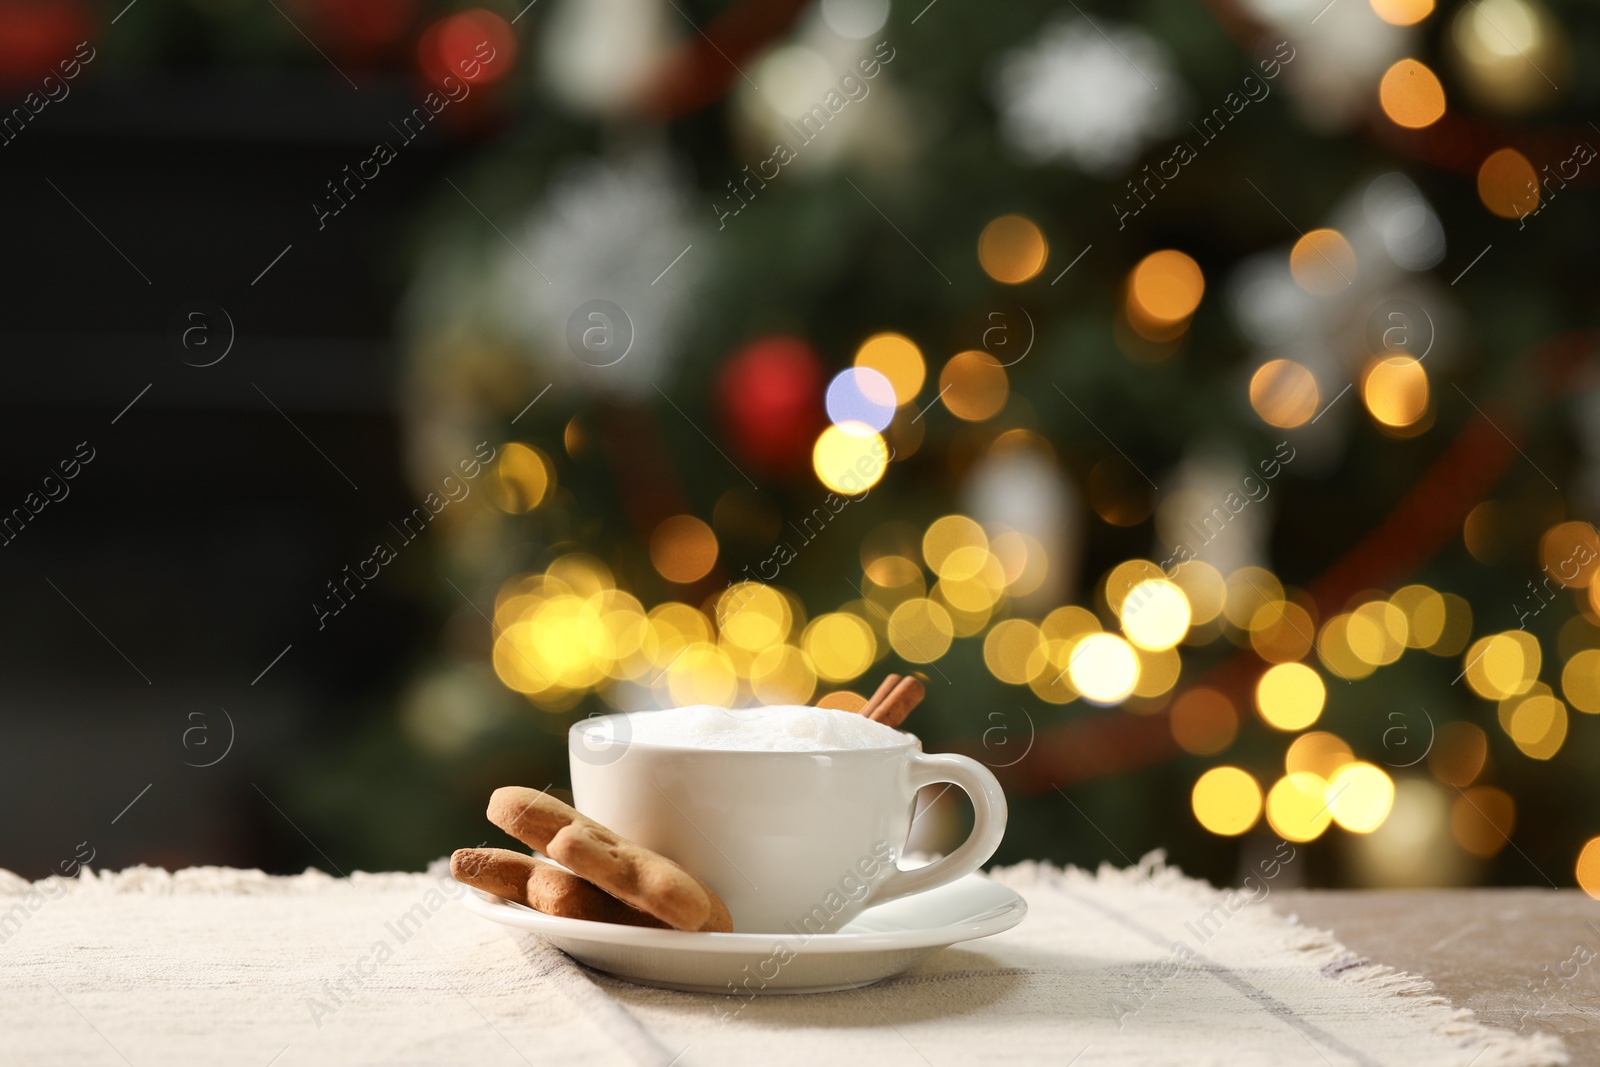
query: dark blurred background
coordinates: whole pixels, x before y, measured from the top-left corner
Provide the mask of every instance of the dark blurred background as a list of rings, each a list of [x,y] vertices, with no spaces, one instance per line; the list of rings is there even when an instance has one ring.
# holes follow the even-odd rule
[[[1286,877],[1302,885],[1599,884],[1600,663],[1592,252],[1599,43],[1589,7],[1527,0],[1107,5],[589,0],[490,5],[362,0],[0,0],[0,178],[5,196],[3,551],[0,864],[30,877],[131,864],[406,869],[489,837],[481,806],[495,785],[565,786],[565,728],[588,713],[689,703],[858,702],[888,670],[922,672],[931,690],[916,726],[929,748],[968,751],[1002,774],[1014,809],[1001,859],[1128,863],[1157,847],[1194,874],[1232,882],[1283,837],[1305,843]],[[948,848],[966,816],[952,795],[918,819],[917,845]]]

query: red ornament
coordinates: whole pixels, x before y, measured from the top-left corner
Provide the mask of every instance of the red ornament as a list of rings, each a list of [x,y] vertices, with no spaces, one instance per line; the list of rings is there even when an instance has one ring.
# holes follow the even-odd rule
[[[513,67],[517,51],[516,36],[510,24],[498,14],[482,8],[476,8],[451,15],[436,22],[425,31],[418,43],[418,60],[423,76],[430,85],[448,89],[451,84],[466,83],[471,86],[490,85],[505,78]],[[447,77],[454,79],[454,83],[445,83]]]
[[[39,87],[34,84],[47,75],[55,74],[60,81],[59,63],[73,60],[76,47],[91,36],[87,9],[76,0],[0,0],[0,85]]]
[[[805,466],[824,422],[823,405],[824,374],[819,356],[802,339],[777,335],[750,342],[734,354],[721,369],[718,385],[718,406],[728,440],[742,459],[766,472],[782,472]]]

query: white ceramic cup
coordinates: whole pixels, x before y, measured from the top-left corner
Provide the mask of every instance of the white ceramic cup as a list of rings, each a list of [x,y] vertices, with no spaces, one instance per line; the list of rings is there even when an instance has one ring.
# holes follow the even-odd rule
[[[584,719],[569,730],[569,757],[575,808],[604,826],[679,863],[707,883],[728,905],[736,932],[787,932],[803,936],[835,931],[869,906],[940,886],[971,873],[993,855],[1003,836],[1008,807],[999,784],[987,768],[963,755],[922,753],[918,739],[908,734],[887,747],[820,751],[733,751],[631,742],[625,714]],[[968,793],[976,813],[970,836],[950,854],[918,869],[902,870],[897,865],[910,829],[917,790],[938,783],[951,783]]]

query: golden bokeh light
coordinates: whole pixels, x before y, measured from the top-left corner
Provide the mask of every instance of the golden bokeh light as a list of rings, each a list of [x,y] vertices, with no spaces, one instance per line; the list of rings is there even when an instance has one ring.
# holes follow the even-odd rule
[[[877,656],[877,639],[871,627],[860,617],[846,612],[821,614],[807,626],[803,634],[801,644],[818,676],[829,682],[852,681],[869,669]]]
[[[1277,729],[1288,731],[1301,730],[1315,722],[1322,712],[1326,697],[1325,685],[1315,670],[1301,663],[1285,663],[1272,666],[1261,677],[1256,686],[1256,705],[1264,720]]]
[[[1579,521],[1567,521],[1554,526],[1543,535],[1540,542],[1540,561],[1545,575],[1558,585],[1574,588],[1590,587],[1600,569],[1600,535],[1590,523]]]
[[[813,468],[820,482],[830,490],[846,495],[866,493],[881,480],[887,468],[888,447],[882,436],[862,422],[828,426],[819,436],[813,450]]]
[[[1324,731],[1309,731],[1295,739],[1286,752],[1284,761],[1286,773],[1310,773],[1330,781],[1339,770],[1354,761],[1353,753],[1347,743],[1334,734]]]
[[[1568,660],[1562,670],[1561,685],[1563,694],[1572,707],[1587,714],[1600,714],[1600,650],[1591,648],[1578,651]]]
[[[1416,129],[1429,126],[1444,115],[1446,108],[1446,99],[1442,84],[1430,68],[1415,59],[1406,58],[1396,62],[1383,75],[1379,88],[1379,102],[1386,116],[1399,126]]]
[[[945,515],[931,523],[922,538],[921,547],[923,559],[929,569],[941,574],[950,556],[962,549],[987,549],[988,541],[985,531],[975,520],[960,514]]]
[[[1456,842],[1467,852],[1481,858],[1489,858],[1501,851],[1508,842],[1515,825],[1515,803],[1509,795],[1494,787],[1480,786],[1466,790],[1457,797],[1451,812],[1451,833]]]
[[[1251,618],[1248,628],[1252,647],[1263,660],[1270,663],[1285,663],[1300,660],[1310,652],[1314,641],[1315,623],[1309,613],[1297,603],[1286,601],[1273,601],[1259,606]]]
[[[1485,699],[1500,700],[1527,692],[1537,678],[1542,660],[1541,651],[1536,639],[1524,631],[1509,631],[1480,638],[1465,653],[1465,677],[1474,692]]]
[[[1125,602],[1131,592],[1142,582],[1164,580],[1165,572],[1152,561],[1137,558],[1124,561],[1108,572],[1104,580],[1104,593],[1107,605],[1113,614],[1120,616]]]
[[[916,344],[900,333],[882,332],[867,338],[859,347],[854,358],[854,366],[874,370],[884,375],[893,387],[897,404],[904,405],[914,400],[923,386],[926,376],[926,366],[922,353]]]
[[[1581,850],[1575,864],[1575,877],[1580,888],[1591,897],[1600,899],[1600,835],[1587,841]]]
[[[1250,830],[1259,820],[1262,809],[1262,793],[1259,785],[1249,773],[1237,767],[1220,766],[1209,769],[1196,781],[1191,794],[1192,809],[1198,822],[1208,831],[1223,836],[1237,836]]]
[[[1296,772],[1279,779],[1272,787],[1267,796],[1265,808],[1268,821],[1273,830],[1286,840],[1297,842],[1310,841],[1321,835],[1332,821],[1327,798],[1327,782],[1319,776],[1306,772]]]
[[[1031,220],[1021,215],[1007,214],[996,218],[986,225],[978,240],[978,258],[983,270],[994,280],[1008,284],[1019,284],[1035,277],[1044,267],[1048,257],[1048,244],[1040,228]]]
[[[1213,755],[1228,748],[1236,737],[1239,723],[1237,710],[1225,694],[1208,687],[1196,687],[1183,693],[1174,701],[1169,716],[1169,727],[1175,741],[1184,751],[1201,756]]]
[[[1198,308],[1205,290],[1204,274],[1194,259],[1180,251],[1168,249],[1149,254],[1137,264],[1129,276],[1128,297],[1130,309],[1157,326],[1169,326],[1185,322]]]
[[[1376,356],[1367,366],[1362,381],[1362,398],[1369,412],[1382,426],[1396,428],[1412,427],[1427,413],[1429,402],[1429,380],[1421,363],[1411,356]]]
[[[717,600],[716,617],[721,637],[738,648],[755,653],[786,640],[794,621],[791,607],[786,597],[773,587],[753,582],[741,582],[728,587]]]
[[[1226,583],[1219,571],[1209,563],[1197,560],[1180,563],[1172,573],[1171,580],[1182,589],[1191,607],[1191,626],[1198,626],[1206,624],[1217,618],[1224,608],[1227,588]]]
[[[1182,668],[1182,658],[1174,648],[1150,650],[1133,646],[1139,665],[1132,695],[1143,698],[1161,697],[1170,692],[1177,682]]]
[[[1439,593],[1425,585],[1415,584],[1400,588],[1388,600],[1404,617],[1406,632],[1405,643],[1408,648],[1426,649],[1435,644],[1444,633],[1447,614],[1445,600]]]
[[[1481,774],[1487,759],[1487,736],[1481,728],[1471,723],[1457,721],[1444,724],[1437,729],[1432,747],[1428,749],[1427,758],[1429,769],[1437,780],[1446,785],[1462,788],[1469,786]],[[1417,737],[1414,743],[1426,744],[1424,739]],[[1408,743],[1413,743],[1408,735]]]
[[[1335,675],[1348,680],[1364,678],[1373,673],[1375,666],[1356,655],[1349,642],[1350,626],[1353,616],[1347,612],[1333,616],[1325,623],[1317,639],[1317,651],[1320,662]]]
[[[1406,617],[1402,610],[1387,599],[1373,599],[1365,602],[1349,615],[1346,641],[1351,651],[1363,662],[1372,666],[1385,666],[1396,662],[1403,652],[1409,635]]]
[[[1392,779],[1380,768],[1365,762],[1352,762],[1342,767],[1328,782],[1328,803],[1333,819],[1345,830],[1359,834],[1371,833],[1384,823],[1393,808],[1395,789]]]
[[[522,514],[533,510],[547,497],[554,484],[553,468],[540,450],[517,442],[511,442],[502,446],[489,483],[491,497],[502,510],[511,514]]]
[[[652,534],[649,545],[649,552],[652,563],[660,574],[669,581],[680,584],[694,583],[707,575],[715,564],[718,553],[718,542],[710,526],[698,518],[688,515],[676,515],[663,520]]]
[[[992,355],[983,351],[969,350],[952,357],[945,365],[940,374],[941,401],[952,414],[965,421],[978,422],[991,418],[1004,408],[1009,394],[1009,384],[1006,371]]]
[[[985,637],[983,649],[985,663],[992,675],[1003,682],[1015,685],[1026,685],[1047,668],[1046,643],[1042,631],[1034,622],[1021,619],[1008,619],[996,624]]]
[[[1140,664],[1134,649],[1121,637],[1106,633],[1092,633],[1078,640],[1071,651],[1068,673],[1073,686],[1090,702],[1107,705],[1119,703],[1133,693],[1139,677]]]
[[[1305,424],[1315,415],[1320,401],[1320,390],[1313,375],[1305,366],[1292,360],[1276,359],[1263,364],[1252,376],[1249,387],[1250,404],[1261,419],[1270,425],[1281,428],[1294,428]]]
[[[706,704],[725,707],[732,706],[739,692],[739,680],[732,661],[725,651],[717,646],[703,643],[689,645],[667,668],[667,686],[671,699],[679,706]]]
[[[1189,603],[1181,588],[1173,582],[1160,578],[1139,582],[1122,602],[1120,614],[1123,631],[1129,641],[1139,648],[1152,651],[1169,649],[1181,642],[1188,631],[1191,615]]]
[[[1396,26],[1409,26],[1420,22],[1433,12],[1435,4],[1433,0],[1370,0],[1372,9],[1384,21]]]
[[[954,629],[950,615],[943,606],[927,598],[913,598],[903,602],[895,608],[888,621],[888,639],[892,648],[902,658],[913,663],[931,663],[945,654],[951,645]]]
[[[1229,622],[1241,630],[1249,629],[1262,607],[1285,601],[1285,592],[1279,579],[1265,568],[1247,565],[1236,570],[1227,577],[1224,611]]]
[[[1316,296],[1331,296],[1342,292],[1352,285],[1357,273],[1357,263],[1354,251],[1349,242],[1337,229],[1319,228],[1307,232],[1298,239],[1291,249],[1289,258],[1290,272],[1295,282],[1305,291]]]
[[[1448,657],[1461,653],[1470,638],[1473,618],[1469,602],[1457,595],[1445,592],[1442,596],[1446,610],[1444,627],[1439,638],[1426,650],[1435,655]]]
[[[1507,147],[1496,151],[1489,155],[1480,166],[1477,176],[1477,190],[1481,201],[1494,215],[1509,219],[1517,219],[1537,209],[1540,202],[1538,177],[1534,168],[1524,155],[1515,149]]]
[[[760,703],[770,705],[804,705],[809,703],[817,685],[817,676],[805,653],[790,645],[776,645],[766,649],[756,656],[750,668],[751,690]]]
[[[843,711],[853,714],[858,713],[866,706],[867,698],[857,693],[847,690],[839,690],[825,695],[817,699],[815,706]]]
[[[1536,760],[1549,760],[1559,751],[1567,735],[1568,719],[1565,705],[1552,695],[1536,693],[1514,701],[1505,730],[1523,754]]]

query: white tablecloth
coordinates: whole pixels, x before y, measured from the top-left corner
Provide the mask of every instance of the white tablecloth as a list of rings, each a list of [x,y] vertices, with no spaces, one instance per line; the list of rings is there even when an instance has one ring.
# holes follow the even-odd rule
[[[453,900],[460,891],[438,865],[427,874],[360,874],[341,880],[315,871],[286,879],[219,867],[166,872],[144,868],[32,884],[0,870],[0,1062],[7,1064],[294,1065],[326,1063],[520,1065],[619,1063],[644,1065],[861,1063],[877,1065],[1034,1064],[1385,1064],[1496,1067],[1566,1062],[1557,1038],[1488,1029],[1429,993],[1427,982],[1351,956],[1328,935],[1300,927],[1270,910],[1270,883],[1255,885],[1256,902],[1217,892],[1149,859],[1137,869],[1091,873],[1028,864],[994,873],[1030,903],[1028,919],[1006,934],[940,951],[907,975],[854,992],[757,998],[730,1019],[730,999],[638,987],[583,968],[535,937],[478,919]],[[396,926],[419,903],[428,919]]]

